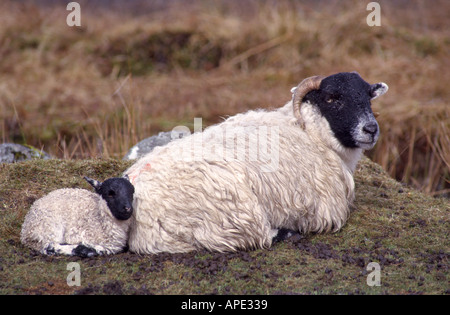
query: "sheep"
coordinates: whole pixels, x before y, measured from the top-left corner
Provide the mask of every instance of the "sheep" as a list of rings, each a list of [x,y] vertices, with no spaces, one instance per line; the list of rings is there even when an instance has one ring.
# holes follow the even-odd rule
[[[274,110],[253,110],[230,117],[221,123],[207,128],[203,131],[156,148],[125,171],[136,188],[133,204],[134,210],[128,242],[130,251],[138,253],[186,252],[202,249],[221,252],[257,248],[267,248],[293,231],[300,233],[323,232],[337,232],[346,223],[354,197],[353,173],[364,150],[372,149],[379,136],[379,128],[371,108],[371,100],[385,93],[389,89],[385,83],[370,84],[364,81],[357,72],[335,74],[327,77],[315,76],[304,80],[292,91],[292,99],[282,107]]]
[[[126,245],[130,223],[130,218],[133,211],[132,207],[134,188],[128,178],[113,178],[107,179],[103,183],[90,178],[83,177],[95,189],[95,193],[84,189],[72,188],[58,189],[41,198],[34,202],[25,217],[21,232],[21,243],[45,255],[59,254],[86,257],[120,252]]]

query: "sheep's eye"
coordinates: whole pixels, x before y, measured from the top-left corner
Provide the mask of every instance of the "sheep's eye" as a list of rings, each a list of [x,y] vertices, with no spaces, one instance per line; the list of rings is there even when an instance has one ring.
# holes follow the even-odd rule
[[[113,197],[115,196],[115,192],[111,190],[108,192],[108,197],[112,198]]]
[[[327,103],[331,103],[337,101],[339,98],[339,96],[335,94],[330,94],[328,95],[327,95],[325,100]]]

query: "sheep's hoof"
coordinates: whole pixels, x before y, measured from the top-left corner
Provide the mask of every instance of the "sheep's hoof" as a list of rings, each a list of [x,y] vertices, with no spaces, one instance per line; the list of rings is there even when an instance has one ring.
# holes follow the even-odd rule
[[[50,256],[52,255],[56,255],[56,253],[55,248],[51,245],[49,245],[45,250],[44,252],[45,254]]]
[[[98,255],[97,251],[94,249],[81,244],[72,250],[72,254],[79,257],[86,258],[93,257]]]
[[[292,230],[284,228],[280,228],[282,229],[279,229],[277,234],[272,239],[272,243],[275,243],[283,241],[295,235],[299,234],[299,232]]]

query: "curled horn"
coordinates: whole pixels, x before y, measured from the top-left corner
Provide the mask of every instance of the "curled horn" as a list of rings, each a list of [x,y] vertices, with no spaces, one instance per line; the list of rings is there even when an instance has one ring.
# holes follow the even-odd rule
[[[297,118],[299,124],[304,130],[304,122],[301,116],[300,111],[300,107],[303,99],[306,94],[310,91],[314,90],[319,89],[320,84],[324,76],[315,76],[304,79],[295,89],[292,90],[293,94],[293,110],[295,118]]]

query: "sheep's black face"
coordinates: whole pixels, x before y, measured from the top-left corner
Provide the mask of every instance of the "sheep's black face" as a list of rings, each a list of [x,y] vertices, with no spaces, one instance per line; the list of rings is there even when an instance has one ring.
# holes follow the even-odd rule
[[[383,83],[379,83],[371,85],[363,80],[357,73],[340,73],[324,78],[321,82],[319,89],[311,91],[304,96],[303,101],[307,101],[317,106],[322,116],[326,118],[333,133],[343,146],[350,148],[372,149],[375,144],[379,136],[379,127],[371,108],[371,100],[385,93],[388,89],[387,85]]]
[[[114,217],[119,220],[126,220],[130,218],[132,214],[133,210],[132,204],[133,202],[134,187],[127,178],[111,178],[106,180],[102,183],[85,177],[86,180],[94,187],[96,191],[106,202]]]

